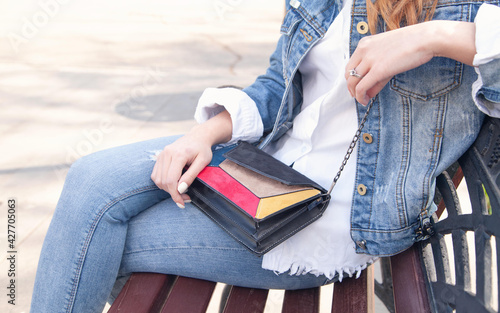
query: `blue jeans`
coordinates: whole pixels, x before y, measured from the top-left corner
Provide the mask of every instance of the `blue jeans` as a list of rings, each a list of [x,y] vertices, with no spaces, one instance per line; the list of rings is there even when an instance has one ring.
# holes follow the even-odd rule
[[[178,208],[165,191],[158,189],[150,178],[154,163],[154,151],[160,150],[177,138],[170,137],[156,139],[102,151],[82,158],[75,163],[68,172],[65,184],[42,249],[33,293],[31,313],[85,312],[101,312],[117,278],[128,275],[133,272],[155,272],[193,277],[247,287],[282,289],[300,289],[329,283],[325,276],[316,277],[310,274],[300,276],[280,275],[261,268],[261,259],[251,253],[225,233],[194,206],[187,204],[184,210]]]

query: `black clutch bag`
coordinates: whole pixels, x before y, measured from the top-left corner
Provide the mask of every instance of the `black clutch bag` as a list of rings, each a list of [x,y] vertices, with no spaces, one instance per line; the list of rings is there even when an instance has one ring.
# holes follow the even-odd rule
[[[239,242],[258,255],[262,255],[299,231],[320,217],[325,210],[331,197],[326,190],[316,183],[300,173],[250,144],[241,141],[238,145],[216,150],[211,163],[199,174],[187,192],[194,204]]]

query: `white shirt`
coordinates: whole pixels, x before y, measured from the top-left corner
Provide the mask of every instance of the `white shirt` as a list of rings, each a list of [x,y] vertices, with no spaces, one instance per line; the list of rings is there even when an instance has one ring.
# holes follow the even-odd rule
[[[323,38],[312,48],[299,67],[302,77],[304,96],[301,111],[295,118],[293,128],[277,141],[269,145],[265,150],[276,158],[287,164],[292,164],[295,169],[328,189],[342,161],[357,128],[357,117],[354,99],[350,96],[344,76],[344,71],[349,55],[349,36],[351,0],[345,0],[343,8]],[[356,158],[352,157],[349,161],[332,193],[332,198],[324,216],[271,251],[264,255],[262,267],[280,273],[288,272],[292,275],[307,274],[324,275],[331,279],[337,274],[346,273],[350,275],[358,273],[377,258],[368,255],[356,254],[354,244],[350,236],[350,219],[352,195],[355,177]],[[200,98],[195,117],[199,123],[220,112],[222,106],[230,113],[233,121],[233,142],[240,140],[256,141],[263,135],[263,128],[261,119],[255,104],[244,92],[234,89],[224,89],[208,88]],[[500,53],[499,38],[491,31],[483,32],[481,41],[476,43],[477,51],[484,51],[475,57],[475,63],[480,64]],[[492,27],[491,20],[498,20],[500,9],[492,4],[487,11],[482,4],[476,19],[476,24],[486,25],[490,29],[500,30],[500,21],[495,21],[497,27]]]
[[[497,58],[500,58],[500,8],[490,4],[482,4],[475,18],[476,30],[476,54],[473,61],[473,65],[477,66],[485,64]],[[486,114],[496,117],[500,117],[500,107],[491,104],[475,96],[483,84],[482,81],[481,74],[476,67],[476,71],[478,74],[478,78],[472,87],[472,94],[479,109]]]

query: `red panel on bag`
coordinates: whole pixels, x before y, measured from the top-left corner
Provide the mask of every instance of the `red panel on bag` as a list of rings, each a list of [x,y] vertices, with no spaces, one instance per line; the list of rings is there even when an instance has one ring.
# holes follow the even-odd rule
[[[255,217],[260,199],[252,193],[246,188],[220,168],[216,167],[207,167],[199,173],[198,178],[216,190],[253,217]]]

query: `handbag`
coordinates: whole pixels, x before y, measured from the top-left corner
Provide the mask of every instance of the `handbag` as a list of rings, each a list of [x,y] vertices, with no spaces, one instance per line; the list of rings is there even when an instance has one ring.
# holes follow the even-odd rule
[[[211,161],[198,175],[187,191],[193,203],[203,212],[231,236],[252,252],[260,256],[266,253],[310,224],[321,217],[327,207],[330,200],[330,194],[350,156],[358,140],[373,102],[371,102],[368,107],[337,174],[333,180],[332,185],[328,191],[310,179],[251,144],[246,142],[242,142],[215,150]]]
[[[215,150],[211,163],[203,170],[199,174],[188,190],[188,194],[191,198],[193,203],[228,233],[254,253],[260,255],[268,251],[281,242],[319,218],[326,209],[330,196],[325,189],[313,181],[247,142],[240,142],[239,144],[221,149]]]

